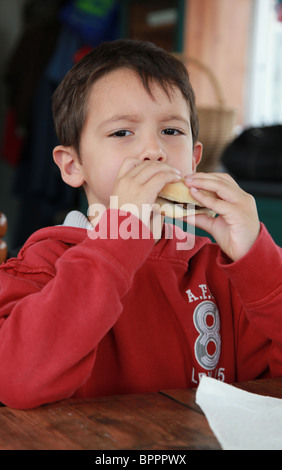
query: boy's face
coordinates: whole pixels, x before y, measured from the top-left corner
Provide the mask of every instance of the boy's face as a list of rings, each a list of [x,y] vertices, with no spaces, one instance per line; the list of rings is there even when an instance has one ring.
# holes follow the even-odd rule
[[[181,92],[178,88],[171,89],[169,98],[158,82],[151,82],[150,87],[153,97],[146,91],[139,77],[133,70],[123,68],[111,72],[94,83],[89,96],[87,117],[81,137],[81,165],[76,160],[76,165],[82,176],[89,204],[100,203],[107,208],[117,174],[121,165],[126,158],[161,160],[178,169],[183,176],[192,173],[200,157],[193,150],[189,111],[188,106]]]

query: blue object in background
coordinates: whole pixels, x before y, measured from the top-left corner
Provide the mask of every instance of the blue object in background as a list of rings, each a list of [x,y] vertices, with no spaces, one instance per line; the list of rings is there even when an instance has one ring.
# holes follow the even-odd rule
[[[118,23],[117,18],[119,14],[119,2],[115,0],[73,0],[61,9],[60,16],[61,21],[66,24],[80,35],[88,46],[96,47],[99,43],[112,40],[116,38],[118,30]]]

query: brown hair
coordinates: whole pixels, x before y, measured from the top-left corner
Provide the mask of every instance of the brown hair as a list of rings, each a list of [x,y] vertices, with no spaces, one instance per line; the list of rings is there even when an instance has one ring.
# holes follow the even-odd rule
[[[169,87],[175,86],[179,88],[187,102],[190,111],[191,131],[194,145],[198,137],[198,120],[195,103],[195,97],[186,67],[176,58],[153,43],[127,39],[121,39],[101,44],[86,55],[72,67],[56,90],[53,97],[53,113],[55,126],[58,138],[62,145],[74,147],[79,155],[80,151],[80,140],[88,109],[88,96],[94,82],[107,73],[122,67],[134,69],[140,77],[146,90],[151,94],[149,85],[151,80],[157,81],[169,96]]]

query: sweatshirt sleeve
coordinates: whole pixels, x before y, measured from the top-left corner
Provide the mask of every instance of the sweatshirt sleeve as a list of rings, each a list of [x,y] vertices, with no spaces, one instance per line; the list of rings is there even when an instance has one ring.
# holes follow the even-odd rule
[[[244,257],[233,263],[228,263],[222,253],[219,259],[219,264],[228,275],[231,281],[236,298],[240,300],[236,303],[241,305],[241,310],[235,328],[237,340],[245,343],[243,347],[249,356],[248,361],[255,367],[264,361],[272,376],[282,375],[282,250],[273,240],[264,225],[262,223],[260,233],[254,245]],[[256,338],[265,338],[265,342],[261,341]]]
[[[129,238],[119,231],[116,239],[98,238],[94,240],[94,232],[80,243],[66,250],[62,256],[57,259],[54,276],[46,282],[38,281],[44,278],[35,272],[27,277],[11,274],[8,269],[0,269],[0,401],[9,406],[17,408],[30,408],[69,397],[86,381],[93,367],[97,346],[99,342],[115,323],[122,312],[121,300],[130,288],[134,274],[144,262],[153,247],[154,242],[151,232],[135,217],[135,222],[143,232],[143,238]],[[100,225],[107,218],[109,228],[110,220],[110,210],[101,218]],[[118,222],[121,227],[123,219],[118,216]],[[23,261],[20,269],[25,270]]]

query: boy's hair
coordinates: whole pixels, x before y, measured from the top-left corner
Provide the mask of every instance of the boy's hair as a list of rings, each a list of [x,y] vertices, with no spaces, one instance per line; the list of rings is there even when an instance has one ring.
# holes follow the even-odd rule
[[[180,90],[187,102],[190,113],[190,117],[193,145],[198,139],[198,120],[195,102],[195,96],[191,85],[186,67],[175,57],[153,43],[127,39],[120,39],[110,42],[103,43],[91,51],[72,67],[56,90],[53,97],[53,113],[56,132],[59,140],[62,145],[74,147],[79,157],[80,154],[80,140],[88,109],[88,97],[93,84],[100,78],[112,71],[123,67],[133,69],[139,75],[145,88],[150,93],[150,81],[157,81],[169,96],[169,89],[174,86]]]

